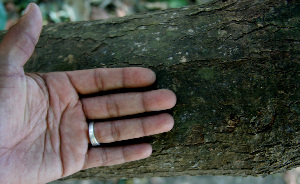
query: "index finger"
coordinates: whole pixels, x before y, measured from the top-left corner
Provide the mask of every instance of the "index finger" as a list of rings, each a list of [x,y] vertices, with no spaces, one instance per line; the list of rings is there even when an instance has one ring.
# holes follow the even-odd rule
[[[89,94],[104,91],[123,88],[130,88],[145,87],[150,85],[154,83],[156,79],[155,73],[149,69],[137,67],[130,67],[126,68],[102,68],[85,70],[71,71],[66,73],[69,78],[71,83],[78,93],[83,94]]]

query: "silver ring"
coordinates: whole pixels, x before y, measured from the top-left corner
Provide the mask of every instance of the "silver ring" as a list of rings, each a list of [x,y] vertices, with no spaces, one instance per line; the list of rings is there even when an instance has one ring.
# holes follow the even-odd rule
[[[90,141],[93,147],[94,146],[99,146],[100,144],[97,140],[94,134],[94,122],[93,121],[89,123],[89,135]]]

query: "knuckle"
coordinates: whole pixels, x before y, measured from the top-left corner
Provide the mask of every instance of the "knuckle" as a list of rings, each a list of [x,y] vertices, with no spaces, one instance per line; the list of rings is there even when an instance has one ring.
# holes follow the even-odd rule
[[[25,30],[23,33],[22,31],[23,36],[22,37],[23,39],[18,41],[16,45],[19,49],[22,52],[28,57],[30,57],[34,49],[37,42],[37,41],[31,34],[26,32]]]
[[[127,77],[126,70],[127,72],[126,68],[123,68],[122,71],[121,83],[121,87],[126,87],[126,75]]]
[[[115,121],[112,121],[111,124],[111,135],[114,141],[119,141],[121,137],[120,132],[120,130]]]
[[[129,161],[126,156],[125,152],[125,148],[123,147],[121,147],[121,151],[122,157],[121,155],[120,163],[124,163],[129,162]]]
[[[107,166],[108,164],[108,151],[107,153],[106,148],[103,148],[101,155],[100,153],[101,158],[101,162],[100,160],[101,164],[99,165],[103,166]]]
[[[93,75],[94,79],[95,85],[98,90],[98,91],[102,91],[104,86],[103,80],[102,79],[101,72],[98,70],[94,70],[94,77]]]
[[[148,136],[148,134],[146,130],[146,126],[145,123],[144,118],[141,118],[140,121],[141,128],[142,134],[142,136]]]
[[[111,95],[110,96],[109,94],[108,99],[106,103],[106,107],[108,115],[110,118],[119,117],[120,114],[118,105],[116,101],[115,101]]]
[[[147,106],[146,100],[146,96],[145,93],[141,93],[141,98],[140,96],[141,101],[140,99],[142,105],[143,111],[146,112],[148,111]]]

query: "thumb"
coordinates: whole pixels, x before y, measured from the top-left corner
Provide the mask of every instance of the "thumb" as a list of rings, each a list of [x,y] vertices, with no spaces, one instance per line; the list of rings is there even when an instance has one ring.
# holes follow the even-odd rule
[[[23,67],[32,54],[34,50],[35,46],[38,41],[41,30],[43,24],[42,20],[42,16],[38,6],[34,3],[30,3],[27,7],[24,14],[21,18],[17,24],[11,27],[3,39],[2,43],[0,45],[0,66],[10,66]]]

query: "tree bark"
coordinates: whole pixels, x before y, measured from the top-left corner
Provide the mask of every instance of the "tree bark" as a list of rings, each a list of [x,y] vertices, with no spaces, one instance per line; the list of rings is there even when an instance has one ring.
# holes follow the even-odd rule
[[[135,162],[109,167],[101,167],[79,172],[67,178],[108,178],[192,175],[218,175],[261,176],[284,171],[300,165],[300,92],[299,88],[300,80],[299,48],[300,34],[300,6],[298,1],[286,0],[211,0],[209,4],[135,15],[121,18],[89,22],[65,23],[48,25],[43,28],[40,40],[32,57],[26,66],[27,72],[44,72],[85,69],[100,67],[116,67],[139,66],[153,69],[157,75],[157,84],[151,88],[169,88],[177,94],[178,102],[172,113],[175,119],[175,127],[171,132],[146,138],[122,142],[117,144],[126,144],[147,141],[152,143],[154,152],[150,158]]]

